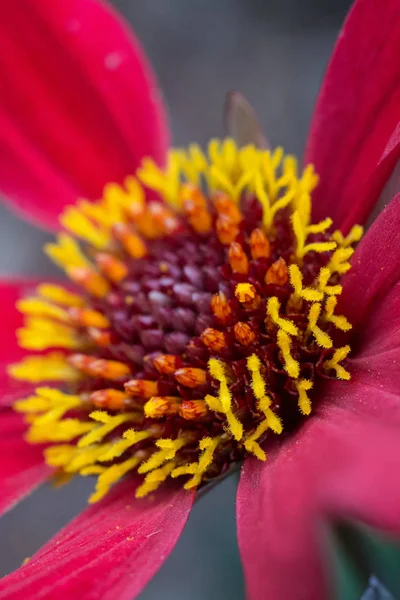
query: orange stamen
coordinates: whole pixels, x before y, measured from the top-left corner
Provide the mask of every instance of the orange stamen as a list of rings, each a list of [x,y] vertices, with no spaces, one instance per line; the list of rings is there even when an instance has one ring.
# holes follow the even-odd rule
[[[143,257],[147,254],[147,250],[145,245],[142,239],[136,234],[132,230],[127,224],[119,223],[114,226],[114,232],[115,236],[121,243],[124,248],[132,258],[139,259]]]
[[[266,258],[270,257],[270,245],[269,241],[262,230],[257,228],[252,231],[250,238],[250,242],[251,254],[253,259]]]
[[[217,192],[214,198],[214,205],[216,210],[219,215],[224,215],[229,218],[232,223],[237,224],[242,221],[243,217],[236,203],[227,195],[222,192]]]
[[[96,256],[96,263],[105,276],[109,278],[113,283],[118,283],[127,276],[128,270],[125,264],[112,255],[105,253],[97,253]]]
[[[159,202],[153,202],[148,205],[148,210],[152,218],[159,235],[170,234],[174,233],[179,227],[179,221],[173,211],[169,209],[166,205]]]
[[[223,322],[229,319],[232,313],[232,310],[227,300],[225,295],[221,292],[220,292],[213,295],[211,301],[211,309],[214,315]]]
[[[89,336],[98,346],[105,347],[109,346],[111,342],[111,332],[102,330],[92,327],[90,327],[87,331]]]
[[[206,328],[202,333],[200,337],[203,342],[207,348],[213,352],[219,352],[226,348],[227,346],[226,338],[224,333],[215,329],[211,328]]]
[[[154,365],[158,371],[162,374],[171,374],[175,372],[177,368],[178,358],[174,355],[169,355],[165,354],[163,355],[159,355],[154,358]]]
[[[194,388],[205,384],[207,380],[207,374],[205,370],[198,368],[185,367],[175,371],[175,377],[179,383],[185,386],[190,388]]]
[[[255,341],[256,337],[255,333],[247,323],[241,322],[237,322],[234,326],[234,333],[235,337],[240,344],[244,346],[249,346]]]
[[[126,404],[127,400],[129,400],[129,396],[122,391],[117,390],[113,389],[103,389],[94,392],[90,394],[90,399],[96,407],[103,409],[114,410],[118,410],[123,408]]]
[[[110,324],[107,318],[101,313],[92,309],[76,307],[72,307],[67,311],[72,321],[75,325],[86,327],[92,327],[98,329],[105,329],[109,328]]]
[[[135,379],[132,379],[125,383],[124,387],[125,387],[126,392],[133,396],[138,396],[144,398],[150,398],[158,394],[158,386],[156,381]]]
[[[229,262],[233,272],[243,274],[247,274],[249,269],[249,262],[247,256],[242,247],[240,243],[234,242],[230,245],[228,254]]]
[[[239,228],[230,218],[225,215],[220,215],[216,222],[216,230],[218,238],[222,244],[227,245],[231,244],[236,238],[239,232]]]
[[[183,208],[189,222],[193,229],[199,233],[208,233],[212,227],[212,220],[208,208],[207,200],[199,189],[191,184],[182,184],[180,194],[183,201]]]
[[[205,417],[208,413],[208,409],[206,403],[202,400],[184,400],[181,405],[179,409],[179,415],[183,418],[187,420],[196,420]]]
[[[68,267],[66,271],[72,281],[81,286],[89,293],[96,297],[101,298],[107,295],[110,289],[109,284],[106,279],[96,272],[88,267],[82,266]]]
[[[108,360],[82,354],[73,354],[67,358],[70,364],[82,372],[90,376],[113,380],[118,380],[129,375],[130,373],[130,368],[123,363],[116,361]]]
[[[269,268],[266,274],[265,279],[266,284],[286,285],[288,283],[289,277],[288,269],[286,263],[286,261],[282,258],[280,258],[272,264]]]

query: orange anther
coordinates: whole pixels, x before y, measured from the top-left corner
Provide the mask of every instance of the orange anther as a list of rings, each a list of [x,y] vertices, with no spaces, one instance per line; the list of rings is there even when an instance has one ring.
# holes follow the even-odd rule
[[[289,279],[288,269],[286,263],[286,261],[282,258],[280,258],[272,264],[269,268],[267,272],[265,277],[265,281],[267,284],[286,285]]]
[[[234,241],[239,233],[239,229],[236,223],[234,223],[227,215],[222,214],[218,218],[216,222],[216,229],[218,238],[223,245],[228,245]]]
[[[179,226],[179,221],[177,218],[175,213],[168,207],[160,202],[153,202],[148,205],[148,211],[152,218],[156,229],[158,234],[160,235],[173,233]]]
[[[237,322],[234,326],[234,333],[235,337],[240,344],[244,346],[248,346],[252,344],[256,339],[256,335],[249,325],[243,322]]]
[[[107,253],[97,253],[95,259],[98,266],[105,276],[115,283],[119,283],[127,275],[128,271],[127,266],[121,261],[112,255]]]
[[[179,383],[187,387],[192,388],[205,384],[207,380],[207,374],[205,370],[198,368],[185,367],[175,371],[175,377]]]
[[[205,417],[208,413],[208,409],[206,403],[202,400],[184,400],[181,405],[179,409],[179,415],[183,418],[187,420],[196,420]]]
[[[126,402],[129,398],[126,393],[118,390],[112,389],[102,389],[94,392],[90,394],[90,399],[96,407],[104,409],[113,410],[118,410],[123,408]]]
[[[144,398],[150,398],[157,395],[158,391],[158,386],[156,381],[135,379],[131,379],[124,385],[126,392],[133,396],[136,396]]]
[[[109,346],[111,342],[111,335],[109,331],[101,330],[93,327],[89,327],[87,331],[89,336],[98,346],[105,347]]]
[[[116,361],[102,359],[92,356],[81,354],[73,354],[67,358],[70,364],[87,375],[104,379],[117,380],[130,374],[130,368],[123,363]]]
[[[196,186],[190,183],[185,183],[180,186],[179,195],[181,199],[185,213],[190,214],[197,208],[207,209],[208,205],[207,200],[200,189]]]
[[[154,365],[158,371],[162,374],[171,374],[175,372],[177,368],[178,357],[171,355],[163,354],[165,355],[159,355],[154,358]]]
[[[225,296],[222,292],[220,292],[213,295],[211,301],[211,309],[213,313],[216,317],[222,321],[226,320],[232,315],[232,310]]]
[[[96,297],[101,298],[105,296],[109,292],[110,288],[109,284],[105,278],[89,267],[81,266],[67,268],[66,272],[72,281],[81,286],[89,293]]]
[[[184,211],[192,228],[199,233],[208,233],[212,227],[212,219],[208,209],[208,204],[200,189],[190,184],[182,184],[180,191],[180,195],[182,199]]]
[[[115,225],[113,229],[115,237],[119,240],[124,248],[128,253],[132,257],[136,259],[142,258],[147,254],[147,250],[145,245],[142,239],[136,234],[132,230],[127,224],[120,223]]]
[[[224,333],[215,329],[211,328],[206,328],[202,333],[200,337],[203,342],[208,349],[213,352],[219,352],[226,348],[227,346],[226,338]]]
[[[216,192],[214,199],[214,205],[216,210],[219,215],[224,215],[229,218],[231,222],[237,224],[241,222],[243,218],[241,213],[236,203],[227,195],[222,192]]]
[[[72,321],[76,325],[86,327],[91,327],[99,329],[104,329],[109,328],[110,324],[107,318],[100,312],[91,309],[85,308],[76,307],[72,307],[68,309],[68,313]]]
[[[161,418],[165,416],[169,416],[177,414],[179,410],[180,406],[180,398],[171,396],[152,396],[144,406],[145,415],[150,418]]]
[[[241,283],[236,286],[235,291],[235,295],[238,300],[247,308],[254,309],[258,307],[261,303],[261,299],[257,292],[255,287],[249,283]]]
[[[251,254],[253,259],[264,258],[268,258],[270,255],[270,245],[269,241],[262,230],[257,228],[252,231],[250,238],[250,242]]]
[[[249,269],[249,262],[247,256],[242,247],[240,243],[234,242],[230,245],[228,254],[229,262],[233,272],[243,274],[247,274]]]

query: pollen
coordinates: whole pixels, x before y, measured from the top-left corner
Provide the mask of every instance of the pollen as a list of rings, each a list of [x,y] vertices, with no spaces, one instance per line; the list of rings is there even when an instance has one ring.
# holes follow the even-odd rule
[[[227,472],[249,454],[268,462],[269,448],[281,434],[288,436],[311,417],[322,398],[316,391],[326,379],[351,380],[347,359],[350,352],[351,323],[338,307],[342,289],[341,278],[350,268],[354,248],[362,236],[362,227],[356,226],[346,235],[332,229],[331,218],[312,223],[312,196],[319,179],[311,164],[302,171],[294,157],[285,155],[281,147],[273,151],[247,146],[239,149],[233,140],[212,140],[205,152],[197,146],[171,151],[163,168],[146,158],[137,172],[120,185],[108,183],[100,200],[93,202],[82,199],[66,209],[60,219],[63,230],[44,250],[69,278],[71,285],[41,284],[32,295],[17,301],[25,323],[16,333],[21,347],[33,352],[8,369],[13,378],[38,385],[33,394],[14,403],[14,409],[26,418],[28,443],[45,445],[44,458],[59,479],[79,475],[97,477],[90,503],[99,501],[123,477],[137,482],[136,497],[145,497],[169,481],[193,491]]]

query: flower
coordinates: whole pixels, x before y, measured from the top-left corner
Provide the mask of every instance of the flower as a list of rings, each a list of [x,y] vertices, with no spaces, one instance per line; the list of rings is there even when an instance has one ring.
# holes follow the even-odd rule
[[[398,257],[400,198],[395,197],[359,243],[364,224],[398,159],[398,5],[393,1],[378,9],[374,0],[357,0],[343,28],[317,104],[302,173],[293,157],[249,146],[239,149],[232,140],[211,142],[206,155],[196,146],[166,153],[167,134],[157,88],[138,47],[116,15],[93,0],[35,0],[22,11],[10,2],[3,10],[3,22],[12,35],[2,37],[11,58],[2,68],[7,90],[0,105],[4,126],[0,189],[18,208],[52,226],[60,215],[64,231],[46,250],[80,290],[44,282],[3,282],[3,390],[1,427],[3,454],[1,507],[3,511],[49,476],[52,467],[63,473],[98,475],[92,505],[22,567],[1,581],[0,595],[38,597],[48,593],[62,597],[130,598],[138,594],[172,549],[190,512],[196,489],[244,459],[238,493],[238,530],[249,598],[326,598],[327,574],[321,551],[323,521],[334,517],[355,518],[393,533],[400,534],[398,466]],[[29,80],[30,111],[22,104],[20,81]],[[26,317],[22,328],[14,303]],[[17,328],[20,347],[13,340]]]

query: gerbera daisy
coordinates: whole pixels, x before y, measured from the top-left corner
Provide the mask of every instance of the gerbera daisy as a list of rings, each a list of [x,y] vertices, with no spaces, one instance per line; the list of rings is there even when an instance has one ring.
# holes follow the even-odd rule
[[[61,230],[45,251],[71,280],[71,286],[52,282],[4,282],[2,437],[2,511],[48,477],[97,476],[90,507],[18,570],[1,581],[0,597],[129,598],[138,594],[172,549],[186,521],[196,494],[243,462],[238,492],[238,530],[249,598],[327,598],[328,574],[323,556],[323,524],[326,519],[352,517],[393,533],[400,533],[398,403],[398,247],[400,232],[400,198],[396,196],[360,242],[364,224],[398,158],[400,6],[395,0],[379,8],[374,0],[356,2],[343,28],[316,107],[303,170],[293,156],[252,145],[238,146],[233,139],[212,140],[205,152],[197,146],[166,151],[167,131],[154,78],[133,37],[115,14],[93,0],[28,0],[3,7],[3,56],[14,57],[0,66],[5,89],[0,105],[3,129],[0,189],[21,211]],[[21,312],[25,319],[14,342],[13,332]],[[29,109],[23,101],[27,84],[30,92]]]

